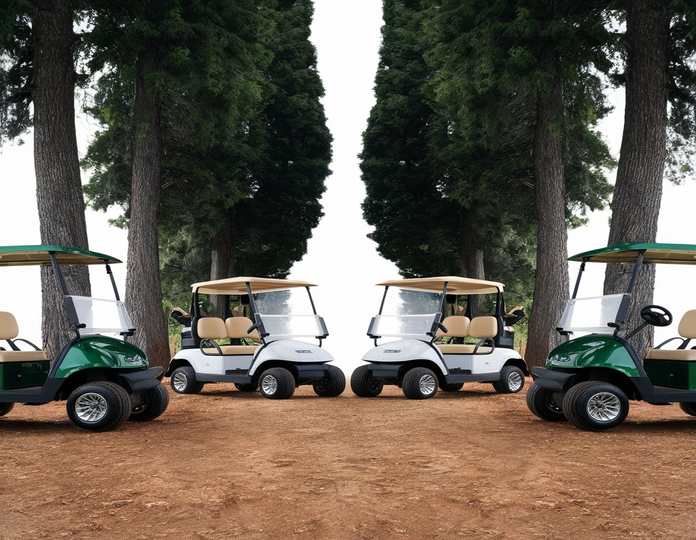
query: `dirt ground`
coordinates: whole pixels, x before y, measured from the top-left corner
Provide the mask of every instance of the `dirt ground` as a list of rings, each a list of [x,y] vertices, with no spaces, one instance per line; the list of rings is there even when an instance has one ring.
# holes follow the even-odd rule
[[[20,405],[0,421],[0,539],[69,538],[149,539],[304,538],[338,539],[463,538],[625,539],[630,538],[695,539],[696,465],[695,443],[696,419],[686,416],[676,405],[658,407],[632,401],[629,417],[619,428],[605,433],[582,432],[567,424],[546,423],[531,415],[525,404],[525,390],[515,395],[497,395],[489,385],[469,384],[456,394],[440,393],[426,401],[407,401],[398,388],[388,386],[378,399],[357,398],[348,390],[339,398],[318,398],[309,387],[301,387],[290,401],[273,401],[220,384],[207,386],[201,395],[171,395],[169,410],[161,417],[147,424],[127,423],[114,432],[93,433],[75,428],[66,417],[64,402],[38,407]]]

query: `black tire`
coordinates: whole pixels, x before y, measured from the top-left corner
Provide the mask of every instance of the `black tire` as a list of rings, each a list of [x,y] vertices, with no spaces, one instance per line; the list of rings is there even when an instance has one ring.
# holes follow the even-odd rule
[[[445,392],[457,392],[462,389],[464,384],[462,383],[446,383],[440,385],[440,389]]]
[[[350,383],[352,392],[359,397],[376,397],[383,391],[383,383],[371,376],[370,365],[362,365],[355,369],[352,374]]]
[[[609,383],[598,381],[585,381],[577,384],[569,389],[564,398],[562,408],[567,419],[575,426],[583,430],[596,431],[603,431],[617,426],[626,418],[629,408],[629,402],[625,393],[619,388]]]
[[[6,415],[13,409],[15,404],[13,403],[0,403],[0,417]]]
[[[66,406],[69,418],[78,427],[93,431],[107,431],[115,429],[125,422],[131,412],[131,400],[125,389],[115,383],[107,382],[86,383],[74,390],[68,398]]]
[[[679,405],[682,411],[691,416],[696,416],[696,402],[681,402],[683,403],[679,403]],[[2,415],[1,413],[0,416]]]
[[[278,367],[268,369],[262,373],[259,379],[259,389],[261,394],[265,397],[271,399],[288,399],[293,395],[296,385],[293,375],[285,368]]]
[[[204,383],[196,381],[195,370],[190,366],[183,366],[174,370],[170,379],[170,387],[176,392],[180,394],[197,394],[203,389]]]
[[[492,383],[495,390],[499,393],[503,394],[519,392],[524,386],[525,378],[524,372],[519,368],[515,366],[505,366],[501,369],[500,376],[500,380]]]
[[[235,383],[235,386],[239,391],[244,392],[255,392],[258,387],[258,385],[253,383]]]
[[[140,403],[131,409],[129,420],[134,421],[143,422],[152,420],[160,416],[167,408],[169,401],[169,396],[165,387],[160,382],[158,385],[150,389],[141,392],[141,399]]]
[[[402,390],[405,396],[410,399],[428,399],[436,394],[438,387],[438,378],[432,370],[422,367],[416,367],[408,371],[403,378],[402,386]]]
[[[345,376],[342,370],[335,366],[327,366],[328,370],[327,370],[325,378],[313,383],[313,389],[318,396],[325,397],[337,397],[345,391],[346,381]]]
[[[562,404],[557,403],[554,399],[554,392],[548,389],[540,387],[537,383],[533,383],[529,389],[526,396],[526,402],[529,409],[533,414],[542,419],[548,421],[553,421],[558,422],[567,420],[562,408]]]

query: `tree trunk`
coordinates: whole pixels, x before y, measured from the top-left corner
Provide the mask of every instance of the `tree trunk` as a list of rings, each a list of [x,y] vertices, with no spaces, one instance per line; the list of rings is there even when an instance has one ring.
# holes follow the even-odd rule
[[[654,242],[656,238],[666,152],[668,57],[667,51],[670,19],[666,0],[632,0],[627,11],[627,28],[626,97],[625,120],[616,184],[613,198],[609,245],[627,242]],[[639,313],[641,308],[652,303],[655,274],[654,265],[644,265],[634,288],[627,323],[627,332],[642,323]],[[630,270],[616,264],[607,266],[603,293],[608,294],[626,292],[631,275]],[[641,359],[652,342],[652,326],[630,341]]]
[[[233,275],[232,258],[234,247],[234,234],[233,227],[234,219],[229,220],[230,225],[224,228],[216,234],[212,242],[214,248],[211,252],[211,263],[210,280],[224,279]],[[225,317],[225,307],[224,297],[216,294],[212,299],[214,313],[219,317]]]
[[[485,279],[485,273],[483,252],[479,247],[479,242],[474,232],[474,228],[466,222],[465,215],[465,208],[460,209],[460,231],[459,254],[461,263],[460,270],[460,276],[476,279]],[[481,313],[481,306],[483,298],[477,295],[473,295],[469,297],[471,312],[474,316]]]
[[[132,144],[132,179],[128,241],[126,293],[126,303],[137,331],[132,342],[145,351],[151,365],[166,366],[170,360],[166,320],[163,309],[159,267],[157,227],[157,213],[161,183],[162,139],[161,118],[161,103],[159,93],[148,84],[144,74],[151,72],[153,61],[141,61],[135,89],[135,126]]]
[[[73,14],[70,3],[64,0],[46,0],[38,3],[33,15],[32,26],[34,44],[32,97],[34,110],[34,153],[41,243],[47,245],[61,245],[88,248],[84,201],[81,182],[75,127],[74,94],[74,67],[73,50],[76,40],[73,30]],[[41,275],[43,299],[42,318],[43,346],[50,358],[55,359],[62,348],[74,334],[70,329],[62,295],[50,268],[42,268]],[[69,294],[90,296],[89,271],[84,267],[62,267]]]
[[[563,114],[562,89],[561,81],[557,76],[553,88],[539,96],[537,104],[537,116],[534,137],[534,164],[536,187],[535,191],[538,220],[537,255],[534,297],[529,323],[528,341],[525,358],[529,365],[543,365],[550,350],[562,342],[562,338],[555,330],[569,295],[568,285],[567,234],[565,218],[565,184],[563,154],[564,143],[562,134],[558,132]]]

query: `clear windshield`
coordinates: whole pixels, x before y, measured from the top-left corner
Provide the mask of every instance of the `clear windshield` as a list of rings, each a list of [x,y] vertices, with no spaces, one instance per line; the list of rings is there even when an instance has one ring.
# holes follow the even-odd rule
[[[399,289],[389,289],[387,293],[382,311],[375,319],[374,325],[371,330],[371,334],[386,337],[396,337],[422,339],[427,337],[428,332],[431,332],[434,322],[439,321],[442,296],[441,293],[424,292]]]
[[[322,318],[313,312],[309,294],[306,289],[289,289],[291,290],[273,291],[253,294],[257,312],[260,317],[268,337],[275,338],[315,337],[327,334]]]
[[[613,334],[616,329],[607,325],[616,321],[625,294],[616,294],[603,296],[586,298],[578,298],[569,300],[558,326],[564,331],[573,332],[583,332],[605,334]]]
[[[133,330],[133,325],[126,310],[125,304],[121,301],[101,299],[78,296],[67,296],[71,301],[76,313],[78,323],[86,325],[79,331],[84,334],[117,334]]]

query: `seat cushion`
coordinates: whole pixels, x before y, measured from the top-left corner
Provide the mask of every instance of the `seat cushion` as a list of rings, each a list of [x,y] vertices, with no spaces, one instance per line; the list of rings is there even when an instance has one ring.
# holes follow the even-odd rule
[[[440,350],[443,354],[473,354],[475,348],[475,344],[435,344]],[[477,354],[486,354],[491,352],[491,347],[487,347],[483,346],[478,348]]]
[[[0,351],[0,363],[19,362],[27,362],[48,360],[48,359],[44,351],[40,350],[36,351]]]
[[[253,355],[257,351],[259,347],[255,345],[226,345],[224,346],[220,346],[223,355],[227,356],[242,355]],[[219,355],[217,349],[213,348],[204,348],[203,351],[205,354],[212,355]]]
[[[446,318],[442,321],[442,325],[449,330],[445,333],[440,329],[437,330],[436,337],[442,337],[446,336],[457,337],[465,337],[469,335],[469,331],[470,319],[465,316],[451,316]]]
[[[649,349],[645,359],[660,360],[692,361],[696,361],[696,350],[688,349],[683,350],[665,349]]]

